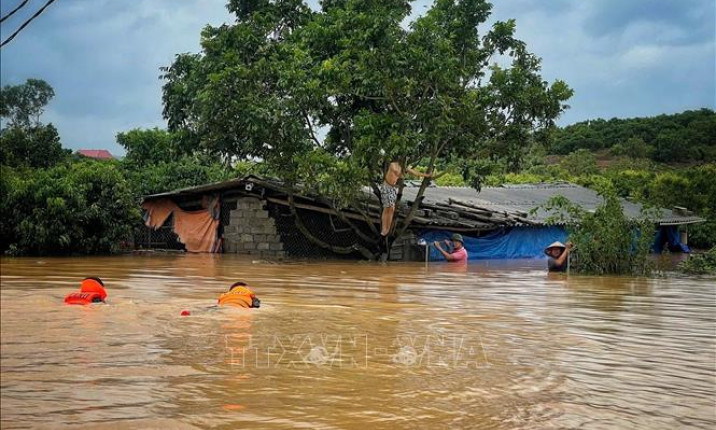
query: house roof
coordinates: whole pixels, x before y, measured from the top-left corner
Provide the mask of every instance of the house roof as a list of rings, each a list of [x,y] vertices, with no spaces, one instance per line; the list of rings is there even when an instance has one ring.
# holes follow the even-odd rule
[[[603,198],[595,191],[575,184],[567,183],[541,183],[535,184],[507,185],[483,188],[480,193],[470,187],[428,187],[425,192],[423,202],[425,204],[453,205],[463,203],[498,213],[514,214],[539,224],[543,223],[553,214],[542,208],[551,198],[560,195],[587,211],[593,211],[603,203]],[[655,218],[660,225],[678,225],[702,222],[706,220],[686,211],[676,211],[662,208],[656,209]],[[642,218],[642,205],[624,199],[620,200],[626,216],[632,219]],[[405,200],[413,201],[419,188],[413,184],[408,184],[403,191]],[[537,210],[532,213],[533,208]]]
[[[431,228],[447,228],[459,230],[487,230],[510,225],[543,225],[552,214],[541,208],[552,197],[561,195],[588,211],[594,211],[604,200],[595,191],[570,183],[551,183],[545,184],[505,185],[497,187],[484,187],[479,194],[475,189],[467,187],[447,187],[429,186],[425,191],[422,203],[414,219],[415,225]],[[251,176],[208,184],[153,195],[145,196],[145,200],[167,197],[193,196],[211,192],[236,190],[246,194],[263,194],[250,184],[263,188],[281,191],[283,186],[279,181]],[[654,220],[661,225],[677,225],[704,222],[705,220],[684,210],[680,211],[659,209]],[[636,219],[642,217],[642,206],[621,198],[621,203],[628,218]],[[419,181],[407,181],[403,194],[403,202],[413,202],[419,189]],[[376,199],[367,187],[365,190],[371,198]],[[374,210],[380,210],[376,201]],[[405,209],[398,213],[404,216]],[[301,196],[310,199],[310,195]]]
[[[79,149],[77,153],[86,157],[102,160],[111,160],[116,158],[107,150],[83,149]]]

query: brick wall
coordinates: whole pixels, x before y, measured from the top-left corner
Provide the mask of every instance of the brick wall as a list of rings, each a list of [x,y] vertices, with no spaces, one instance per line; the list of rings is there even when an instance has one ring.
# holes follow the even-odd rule
[[[285,252],[273,218],[269,217],[269,213],[265,207],[265,202],[257,198],[247,197],[238,199],[236,209],[230,210],[229,223],[224,228],[224,253],[233,253],[255,255],[263,257],[285,257]]]

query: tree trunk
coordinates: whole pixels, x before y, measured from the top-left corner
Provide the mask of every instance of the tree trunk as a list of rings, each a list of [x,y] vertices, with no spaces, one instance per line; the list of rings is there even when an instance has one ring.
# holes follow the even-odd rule
[[[331,251],[338,254],[350,254],[357,251],[366,258],[370,260],[374,260],[374,255],[368,249],[357,243],[349,247],[340,247],[331,245],[314,236],[305,226],[297,212],[293,195],[291,192],[288,197],[289,206],[295,222],[296,226],[305,237],[313,243],[320,247]]]

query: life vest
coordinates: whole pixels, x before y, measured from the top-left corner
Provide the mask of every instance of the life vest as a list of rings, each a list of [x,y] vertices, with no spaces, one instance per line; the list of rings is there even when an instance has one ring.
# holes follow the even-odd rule
[[[107,293],[103,286],[95,279],[89,278],[83,280],[81,284],[80,293],[97,293],[100,297],[102,302],[107,298]]]
[[[99,283],[96,279],[88,278],[82,281],[80,289],[80,292],[71,293],[66,296],[64,300],[65,304],[82,305],[104,302],[107,296],[107,293],[100,282]]]
[[[103,302],[100,294],[96,292],[75,292],[67,295],[64,300],[65,304],[80,305],[85,305],[93,303],[99,303]]]
[[[251,308],[253,307],[258,308],[260,305],[260,301],[250,289],[243,287],[234,287],[231,291],[221,294],[218,300],[218,304],[221,306],[225,305],[246,308]]]

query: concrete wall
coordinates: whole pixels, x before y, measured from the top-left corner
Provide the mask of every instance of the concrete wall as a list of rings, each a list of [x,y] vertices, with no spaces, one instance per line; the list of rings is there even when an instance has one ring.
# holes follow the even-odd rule
[[[230,211],[229,224],[224,227],[224,253],[233,253],[255,255],[263,257],[285,257],[285,252],[274,221],[265,207],[265,202],[257,198],[247,197],[237,199],[237,208]]]

